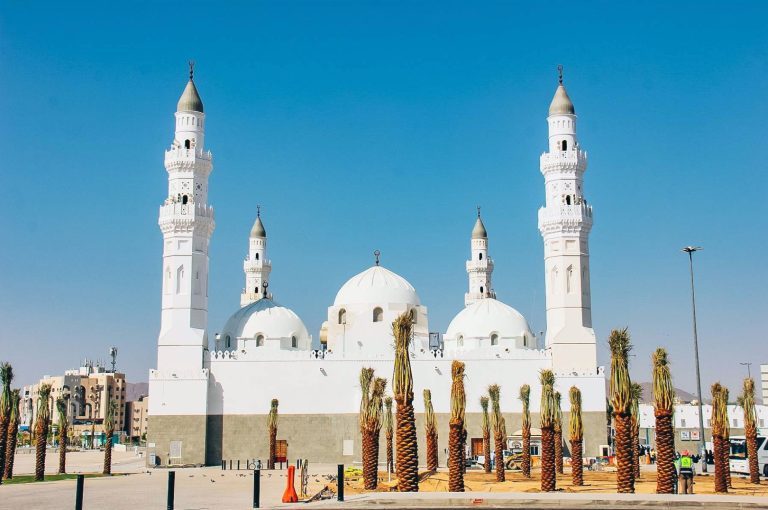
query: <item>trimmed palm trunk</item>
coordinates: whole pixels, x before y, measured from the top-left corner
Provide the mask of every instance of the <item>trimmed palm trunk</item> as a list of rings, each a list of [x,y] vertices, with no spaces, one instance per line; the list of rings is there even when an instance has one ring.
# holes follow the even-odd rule
[[[393,426],[392,403],[392,398],[388,396],[384,399],[385,411],[383,421],[383,426],[385,431],[386,445],[386,468],[389,474],[394,472],[393,447]]]
[[[656,428],[656,454],[657,484],[656,493],[663,494],[673,494],[676,472],[674,464],[674,457],[675,453],[673,420],[675,394],[666,349],[659,348],[652,354],[653,372],[653,387],[654,409]]]
[[[564,474],[563,459],[563,449],[562,426],[561,394],[558,392],[554,392],[555,402],[555,418],[553,430],[554,432],[554,449],[556,473],[560,474]]]
[[[464,447],[466,435],[465,424],[465,411],[466,399],[464,385],[464,374],[465,364],[454,359],[451,369],[452,376],[451,399],[451,416],[449,424],[449,476],[448,487],[450,492],[464,492],[464,474],[465,462]]]
[[[13,389],[11,395],[11,407],[9,423],[7,434],[7,441],[5,457],[0,459],[3,463],[3,470],[5,478],[9,479],[13,477],[13,469],[15,458],[15,454],[17,443],[19,423],[19,413],[20,393],[20,389]]]
[[[270,411],[268,417],[269,448],[269,455],[267,464],[267,468],[272,470],[275,469],[276,461],[277,436],[278,422],[278,409],[279,403],[278,399],[271,399]]]
[[[583,429],[581,396],[581,392],[576,386],[572,386],[569,393],[570,401],[569,431],[571,450],[572,482],[574,486],[583,486]]]
[[[67,439],[68,424],[67,419],[67,401],[63,398],[59,397],[56,401],[56,405],[58,417],[58,431],[59,453],[59,461],[58,474],[66,474],[66,461]]]
[[[554,438],[555,407],[554,386],[555,380],[554,373],[550,370],[542,370],[540,373],[540,380],[542,387],[540,414],[541,440],[541,490],[544,492],[551,492],[556,490],[556,470],[555,461]]]
[[[8,441],[8,432],[11,415],[11,390],[10,386],[13,378],[13,371],[10,363],[5,362],[0,365],[0,381],[2,384],[0,391],[0,459],[5,459],[6,455],[6,449]],[[2,476],[0,476],[0,484],[2,484]]]
[[[620,330],[612,330],[609,339],[609,344],[611,356],[610,396],[615,428],[615,453],[617,461],[617,493],[634,493],[634,468],[632,460],[633,450],[631,432],[631,382],[628,365],[629,355],[631,348],[630,337],[627,328]]]
[[[482,396],[480,399],[480,403],[482,411],[482,429],[483,441],[484,469],[485,473],[491,473],[491,456],[490,425],[490,421],[488,412],[489,400],[488,396]]]
[[[104,454],[103,473],[105,475],[111,475],[112,450],[113,448],[113,438],[115,427],[115,417],[118,403],[110,398],[107,403],[104,423],[105,435],[106,433]]]
[[[505,419],[502,415],[500,408],[500,387],[496,384],[489,386],[488,391],[491,403],[492,413],[492,424],[494,435],[494,449],[496,481],[501,482],[505,481],[505,470],[503,454],[505,445],[506,433]]]
[[[531,436],[530,403],[530,386],[527,384],[521,385],[519,398],[522,403],[522,436],[523,446],[522,444],[523,456],[521,466],[523,476],[527,478],[531,478],[531,457],[530,450]]]
[[[361,409],[359,417],[360,429],[362,437],[362,458],[364,486],[367,491],[376,489],[378,481],[379,436],[382,424],[383,396],[386,386],[386,380],[382,378],[374,378],[374,370],[370,368],[362,368],[360,378],[362,395],[361,402]]]
[[[639,403],[642,396],[642,387],[636,383],[632,383],[631,390],[631,395],[632,399],[631,406],[631,430],[633,457],[633,479],[636,480],[640,478],[640,465],[639,461],[640,445],[639,428],[640,430],[639,413]]]
[[[438,468],[438,437],[436,420],[431,399],[431,391],[428,389],[424,389],[423,394],[425,409],[425,427],[426,451],[427,469],[432,472],[436,472]]]
[[[727,487],[731,490],[733,488],[730,469],[730,422],[728,418],[727,408],[729,400],[729,390],[724,385],[722,391],[724,403],[722,404],[725,408],[724,414],[723,441],[722,445],[723,465],[725,468],[725,475]]]
[[[393,334],[395,341],[395,356],[393,380],[393,390],[394,398],[397,404],[396,415],[396,444],[398,487],[399,492],[418,492],[418,452],[417,435],[413,405],[413,379],[410,361],[409,346],[411,340],[413,320],[410,312],[405,312],[396,318],[393,324]]]
[[[755,386],[753,378],[744,379],[742,395],[738,400],[744,412],[745,433],[750,479],[750,483],[756,484],[760,483],[757,443],[756,411],[755,408]]]
[[[726,473],[728,465],[723,453],[725,426],[725,422],[727,422],[727,408],[726,401],[723,394],[723,388],[719,382],[712,385],[711,389],[712,397],[712,416],[711,425],[714,449],[715,465],[715,478],[714,480],[715,492],[720,493],[728,493],[728,487]]]
[[[35,481],[44,481],[46,448],[46,440],[50,423],[50,410],[49,401],[51,386],[47,384],[42,384],[38,391],[38,408],[35,429],[36,442],[35,447],[36,462],[35,467]]]

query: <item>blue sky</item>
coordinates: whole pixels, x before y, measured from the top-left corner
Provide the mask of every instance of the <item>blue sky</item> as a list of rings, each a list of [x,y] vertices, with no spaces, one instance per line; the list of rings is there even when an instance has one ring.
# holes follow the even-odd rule
[[[382,251],[382,264],[408,278],[430,310],[430,329],[443,331],[462,306],[466,282],[464,266],[476,205],[481,203],[496,265],[494,286],[499,298],[523,312],[536,332],[544,329],[543,258],[536,214],[545,197],[537,159],[546,146],[546,111],[556,85],[556,64],[564,63],[566,85],[579,113],[581,143],[591,156],[584,189],[596,215],[591,241],[593,316],[604,364],[609,329],[629,325],[635,343],[634,378],[648,381],[649,354],[658,344],[669,348],[677,386],[694,389],[687,258],[678,250],[688,243],[706,247],[696,258],[703,386],[720,379],[735,391],[746,371],[738,362],[768,363],[766,275],[766,87],[768,72],[765,3],[664,2],[629,5],[625,2],[435,3],[358,2],[260,3],[147,2],[106,9],[100,4],[62,6],[6,2],[0,15],[0,219],[4,240],[0,254],[0,358],[14,363],[20,384],[76,366],[83,356],[106,358],[109,345],[119,346],[119,365],[132,381],[143,381],[154,364],[160,305],[161,235],[155,221],[167,189],[162,153],[173,139],[173,110],[186,81],[186,60],[197,60],[196,80],[207,111],[207,146],[215,154],[209,194],[218,220],[211,247],[210,328],[215,333],[238,306],[247,236],[259,203],[268,232],[274,296],[300,314],[314,336],[343,281],[372,264],[374,248]]]

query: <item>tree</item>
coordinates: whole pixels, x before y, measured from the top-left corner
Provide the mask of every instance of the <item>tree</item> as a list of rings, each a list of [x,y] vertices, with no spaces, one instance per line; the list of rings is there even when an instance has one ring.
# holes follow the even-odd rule
[[[489,400],[488,396],[482,396],[480,399],[480,403],[482,411],[482,425],[483,443],[484,465],[485,473],[491,473],[491,456],[490,433],[490,421],[488,412]]]
[[[56,399],[56,406],[58,414],[58,431],[59,453],[59,461],[58,474],[66,474],[66,461],[67,439],[68,426],[67,413],[67,403],[65,399],[61,397]]]
[[[657,485],[656,492],[660,494],[672,494],[674,490],[676,471],[674,464],[674,457],[675,453],[673,421],[675,392],[672,381],[670,368],[666,350],[659,347],[652,355],[653,373],[653,387],[654,409],[656,428],[656,447]]]
[[[492,425],[494,433],[494,446],[496,481],[501,482],[505,481],[505,470],[503,454],[505,448],[506,432],[505,420],[500,409],[500,387],[495,384],[488,387],[488,393],[490,398],[492,411]]]
[[[540,413],[541,441],[541,490],[545,492],[556,491],[556,473],[555,458],[554,435],[554,427],[556,411],[556,405],[554,391],[555,376],[552,370],[542,370],[540,373],[540,382],[542,386]]]
[[[270,411],[268,417],[269,447],[269,455],[267,469],[275,469],[276,459],[277,432],[278,424],[278,408],[279,402],[276,398],[271,400]]]
[[[523,456],[521,466],[522,474],[527,478],[531,478],[531,459],[530,448],[531,438],[530,401],[530,386],[527,384],[523,384],[520,389],[519,399],[522,403],[522,434],[523,446],[522,444]]]
[[[728,466],[727,455],[723,455],[724,449],[724,440],[725,428],[727,420],[727,405],[723,393],[723,388],[719,382],[711,386],[712,402],[712,413],[711,426],[714,450],[715,470],[715,480],[714,478],[715,491],[719,493],[728,493],[728,488],[726,473]]]
[[[3,462],[3,469],[5,478],[9,479],[13,477],[13,467],[15,459],[15,452],[18,440],[20,389],[14,389],[11,393],[11,408],[9,416],[9,424],[7,432],[7,444],[4,458],[0,457],[0,462]]]
[[[388,396],[384,399],[385,411],[383,422],[383,426],[385,431],[386,445],[386,461],[387,471],[390,473],[394,472],[393,449],[393,426],[392,403],[392,398]]]
[[[360,415],[359,420],[362,439],[362,455],[364,486],[368,491],[376,489],[378,481],[379,439],[382,424],[383,396],[386,386],[386,380],[382,378],[375,378],[373,368],[362,368],[360,378],[362,394]]]
[[[553,430],[554,434],[554,449],[556,473],[560,474],[564,474],[563,461],[563,450],[562,427],[561,395],[558,391],[554,393],[555,403],[555,417]]]
[[[466,434],[465,423],[465,414],[466,398],[464,384],[464,378],[465,364],[454,359],[451,369],[452,378],[451,395],[451,416],[449,426],[449,492],[464,492],[464,477],[465,463],[464,446]]]
[[[615,451],[617,462],[617,492],[622,493],[634,493],[634,468],[632,460],[631,415],[631,382],[628,365],[629,355],[631,344],[628,329],[612,330],[609,339],[609,344],[611,355],[610,395],[615,427]]]
[[[750,483],[757,484],[761,483],[760,482],[757,446],[757,432],[756,421],[755,398],[755,384],[753,379],[751,377],[744,379],[742,393],[739,399],[739,403],[743,409],[746,444],[750,475]]]
[[[12,404],[11,399],[11,390],[10,386],[13,379],[13,372],[11,364],[4,361],[0,366],[0,382],[3,386],[0,390],[0,459],[5,459],[11,411]],[[2,476],[0,476],[0,484],[2,484]]]
[[[633,464],[633,479],[636,480],[640,478],[640,465],[639,461],[640,451],[640,442],[639,431],[640,427],[639,406],[640,400],[642,397],[642,388],[640,384],[632,383],[631,388],[631,408],[630,425],[632,442]]]
[[[113,437],[115,429],[115,419],[117,408],[117,402],[111,398],[109,398],[107,403],[104,423],[104,427],[106,436],[105,443],[104,455],[103,474],[107,475],[111,475],[112,450],[113,446]]]
[[[394,398],[397,404],[396,415],[396,437],[398,489],[401,492],[418,492],[418,451],[417,436],[413,406],[413,380],[409,352],[409,345],[411,340],[413,320],[411,313],[405,312],[396,318],[393,324],[393,334],[395,341],[395,354],[393,380],[393,390]]]
[[[574,486],[583,486],[583,428],[582,415],[581,394],[580,390],[575,386],[571,386],[569,394],[570,400],[569,431],[571,450],[572,482]]]
[[[425,409],[425,429],[426,445],[427,469],[432,472],[436,472],[438,467],[438,440],[437,425],[431,398],[431,391],[428,389],[424,389],[423,394]]]
[[[44,481],[46,448],[46,441],[50,424],[50,411],[49,400],[51,389],[50,384],[43,384],[39,387],[38,394],[38,408],[35,426],[36,453],[35,481]]]

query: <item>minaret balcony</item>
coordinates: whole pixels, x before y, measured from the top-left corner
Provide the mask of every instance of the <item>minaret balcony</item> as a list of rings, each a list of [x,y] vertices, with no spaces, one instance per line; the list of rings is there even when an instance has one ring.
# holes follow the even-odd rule
[[[467,272],[474,272],[487,271],[489,272],[493,270],[494,264],[493,259],[488,258],[481,260],[474,260],[466,261],[466,268]]]
[[[214,212],[214,207],[205,204],[189,203],[185,204],[178,202],[172,202],[161,206],[159,216],[160,220],[169,219],[176,217],[188,219],[193,219],[198,217],[203,218],[213,218]]]
[[[592,206],[587,204],[581,204],[577,205],[563,205],[551,207],[543,207],[539,209],[538,222],[540,231],[558,230],[558,226],[568,229],[575,228],[589,229],[593,222],[593,217]]]
[[[586,151],[578,149],[574,150],[551,152],[545,152],[540,157],[540,171],[545,174],[550,171],[560,171],[565,170],[578,171],[582,172],[586,170],[588,159]]]
[[[267,269],[271,269],[271,261],[269,260],[263,261],[265,260],[250,260],[246,259],[243,264],[245,272],[256,272],[260,270]]]
[[[173,147],[165,152],[165,166],[168,171],[175,170],[185,170],[202,169],[210,172],[212,165],[212,153],[201,149],[193,148],[188,149],[179,147]]]

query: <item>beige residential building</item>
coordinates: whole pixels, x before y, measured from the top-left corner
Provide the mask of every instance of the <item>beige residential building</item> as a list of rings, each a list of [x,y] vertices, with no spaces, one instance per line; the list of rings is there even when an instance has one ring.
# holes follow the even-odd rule
[[[125,423],[124,428],[130,441],[141,441],[145,436],[147,430],[148,416],[148,410],[149,396],[141,396],[137,401],[126,402],[125,409]]]

